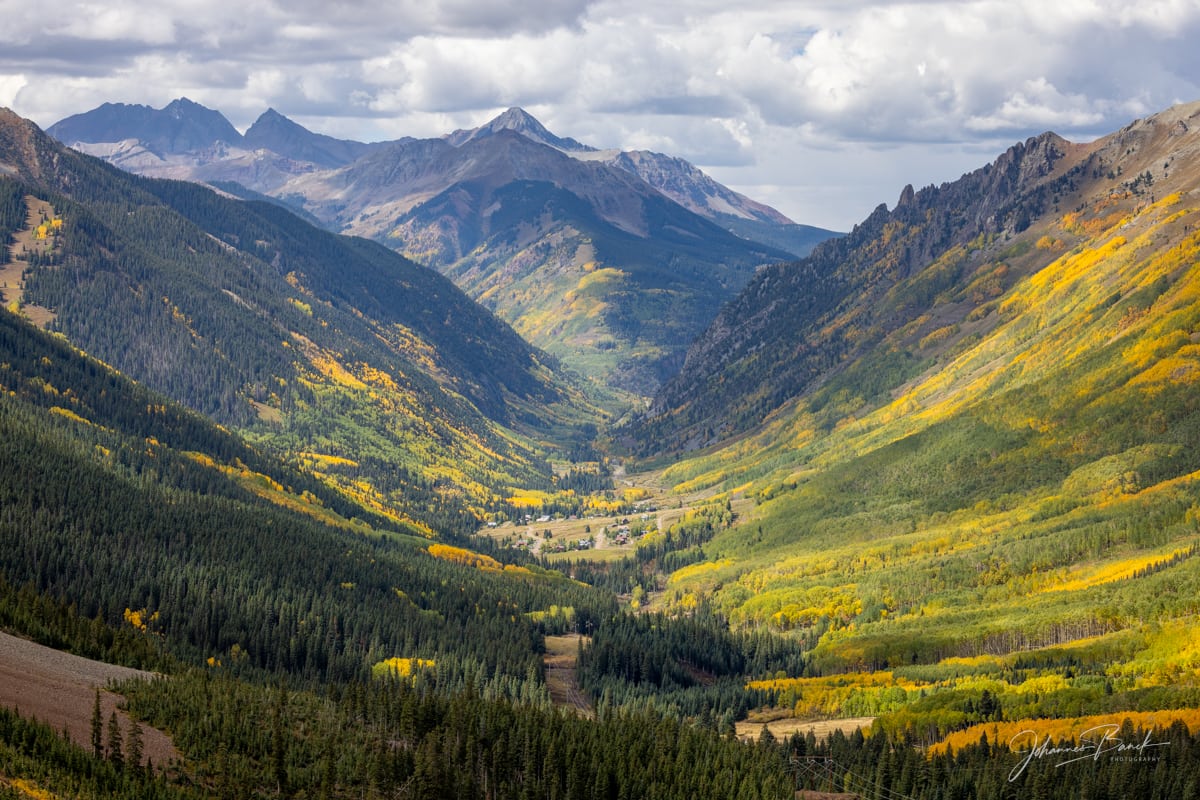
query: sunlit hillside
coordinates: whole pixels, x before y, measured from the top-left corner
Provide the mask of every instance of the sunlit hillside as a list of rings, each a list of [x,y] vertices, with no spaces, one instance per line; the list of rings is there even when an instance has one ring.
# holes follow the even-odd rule
[[[814,672],[865,672],[883,676],[851,700],[813,705],[811,691],[798,685],[787,704],[796,714],[893,714],[885,724],[949,730],[979,716],[962,701],[988,688],[1006,717],[1057,716],[1195,705],[1200,697],[1200,559],[1200,392],[1200,201],[1194,165],[1183,162],[1190,109],[1184,106],[1072,154],[1077,182],[1021,231],[992,236],[943,254],[884,294],[889,300],[928,282],[952,260],[965,260],[971,277],[935,291],[922,315],[888,332],[879,345],[773,414],[755,434],[666,471],[679,490],[713,487],[755,499],[754,512],[704,547],[705,560],[674,573],[661,603],[669,609],[710,602],[738,626],[764,626],[814,645]],[[900,377],[878,393],[880,374],[891,363]],[[952,704],[935,698],[969,675]]]

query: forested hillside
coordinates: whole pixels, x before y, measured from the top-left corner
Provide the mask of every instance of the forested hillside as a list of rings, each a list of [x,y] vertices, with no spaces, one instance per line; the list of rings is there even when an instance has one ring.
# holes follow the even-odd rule
[[[31,125],[9,115],[0,129],[0,161],[12,165],[15,176],[0,177],[11,211],[10,231],[23,224],[19,197],[46,203],[58,220],[48,246],[31,255],[22,281],[23,303],[49,310],[54,328],[80,347],[126,374],[227,425],[235,426],[272,451],[308,465],[330,482],[378,510],[434,529],[442,502],[499,511],[516,487],[555,490],[546,442],[569,448],[589,435],[580,426],[596,420],[553,363],[441,277],[376,244],[321,232],[276,205],[232,200],[197,185],[137,178],[55,144]],[[424,493],[434,502],[411,504]]]
[[[83,616],[119,621],[124,608],[140,609],[178,653],[196,662],[238,651],[250,666],[321,680],[357,676],[368,664],[401,655],[433,659],[442,650],[471,653],[490,675],[524,676],[538,667],[533,625],[513,623],[510,602],[531,591],[517,606],[521,611],[542,610],[553,604],[588,606],[586,599],[572,604],[572,583],[522,570],[512,573],[465,569],[430,554],[428,541],[350,502],[310,476],[290,470],[195,415],[132,384],[5,312],[0,318],[4,358],[0,378],[5,391],[4,480],[5,541],[12,543],[0,557],[0,571],[14,584],[30,580],[38,590],[72,601]],[[500,621],[504,634],[471,629]]]
[[[1078,157],[1065,158],[1073,146],[1051,133],[1011,147],[999,160],[950,184],[915,192],[907,186],[893,211],[882,205],[845,237],[822,242],[806,260],[763,268],[689,350],[683,367],[656,398],[650,412],[634,428],[639,450],[692,449],[709,445],[753,427],[789,400],[809,393],[847,369],[854,370],[854,390],[871,404],[930,364],[927,353],[938,353],[966,322],[979,322],[968,317],[1008,288],[1019,276],[1046,264],[1051,254],[1011,238],[1026,233],[1032,219],[1069,202],[1066,196],[1086,169]]]

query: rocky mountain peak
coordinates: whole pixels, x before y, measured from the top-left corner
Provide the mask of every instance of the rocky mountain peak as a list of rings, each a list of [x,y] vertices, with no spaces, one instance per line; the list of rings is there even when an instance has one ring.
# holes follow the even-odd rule
[[[267,136],[283,134],[288,135],[312,135],[309,131],[289,118],[272,108],[267,108],[247,130],[244,136],[246,142],[256,147],[255,140],[261,139]]]
[[[468,130],[458,130],[444,137],[448,142],[457,147],[472,141],[488,137],[503,131],[512,131],[534,141],[568,153],[583,152],[594,152],[595,148],[590,147],[570,138],[559,137],[551,132],[539,121],[525,110],[518,107],[512,107],[482,126]]]
[[[197,103],[185,97],[181,97],[168,104],[163,110],[168,115],[175,119],[182,119],[193,114],[200,115],[209,110]]]

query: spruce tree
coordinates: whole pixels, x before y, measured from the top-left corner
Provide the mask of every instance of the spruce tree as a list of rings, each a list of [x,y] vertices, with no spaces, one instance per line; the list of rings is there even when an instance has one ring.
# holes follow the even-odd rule
[[[98,687],[95,690],[95,696],[91,724],[91,741],[94,757],[98,759],[103,757],[102,738],[102,716],[100,698],[100,691]]]
[[[126,763],[130,770],[135,770],[140,769],[143,755],[143,738],[140,724],[135,720],[131,720],[130,728],[126,748]]]
[[[107,737],[108,759],[115,765],[119,766],[123,764],[122,744],[122,734],[119,720],[114,709],[110,714],[107,729]]]
[[[287,762],[287,739],[285,733],[284,720],[287,704],[287,692],[285,684],[281,684],[272,715],[272,742],[271,755],[272,771],[280,797],[286,797],[290,794],[288,785]]]

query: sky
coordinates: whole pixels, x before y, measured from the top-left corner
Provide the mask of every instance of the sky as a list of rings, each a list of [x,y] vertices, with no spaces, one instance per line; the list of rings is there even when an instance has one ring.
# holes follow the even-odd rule
[[[686,158],[723,183],[806,224],[846,231],[882,203],[893,206],[905,185],[941,184],[988,163],[1014,143],[1050,129],[1074,141],[1089,141],[1173,104],[1200,99],[1200,0],[1008,0],[901,2],[882,0],[407,0],[246,0],[236,4],[196,0],[60,0],[48,7],[22,0],[0,0],[0,104],[44,127],[110,101],[161,107],[182,96],[220,111],[241,131],[271,107],[315,132],[364,141],[435,136],[482,124],[510,106],[525,108],[556,134],[602,148],[646,149]]]

